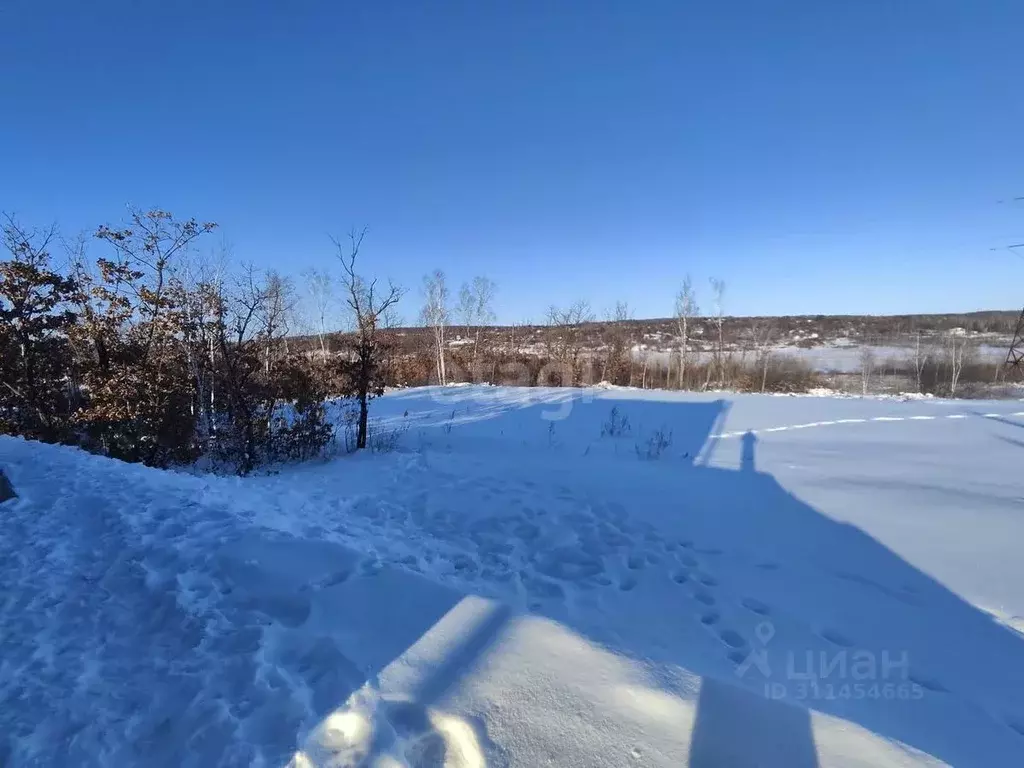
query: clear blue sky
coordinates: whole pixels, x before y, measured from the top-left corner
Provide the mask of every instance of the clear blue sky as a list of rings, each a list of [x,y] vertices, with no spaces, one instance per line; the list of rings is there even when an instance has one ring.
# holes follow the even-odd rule
[[[414,318],[422,274],[440,266],[453,284],[482,273],[499,283],[499,320],[541,319],[546,305],[588,298],[597,311],[626,299],[640,317],[669,315],[679,281],[690,271],[709,306],[708,275],[725,278],[729,313],[885,313],[1019,307],[1024,259],[989,248],[1024,240],[1024,206],[996,202],[1024,193],[1024,4],[1018,0],[828,0],[723,2],[558,0],[430,2],[238,2],[5,0],[0,12],[0,208],[36,225],[54,221],[72,231],[120,220],[126,202],[216,221],[238,257],[297,275],[306,266],[331,265],[330,234],[368,226],[364,267],[413,288],[402,314]]]

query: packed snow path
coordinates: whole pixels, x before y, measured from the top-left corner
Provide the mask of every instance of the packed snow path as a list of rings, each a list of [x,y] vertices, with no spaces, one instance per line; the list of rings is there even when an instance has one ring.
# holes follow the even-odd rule
[[[1024,527],[1023,421],[1020,403],[908,402],[822,398],[698,397],[660,393],[456,388],[396,392],[376,402],[380,428],[402,431],[398,452],[345,458],[245,480],[164,473],[13,439],[0,439],[0,461],[20,495],[0,509],[0,765],[693,765],[1015,765],[1024,749],[1024,567],[1018,555]]]

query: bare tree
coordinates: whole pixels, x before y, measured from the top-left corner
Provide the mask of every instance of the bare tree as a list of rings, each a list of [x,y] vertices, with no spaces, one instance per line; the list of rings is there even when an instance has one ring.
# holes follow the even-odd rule
[[[581,382],[582,378],[581,364],[584,341],[583,325],[593,322],[594,316],[589,303],[584,300],[578,300],[566,309],[561,309],[553,305],[548,310],[548,326],[547,339],[548,355],[566,367],[571,374],[571,381],[562,384],[572,386]]]
[[[368,280],[356,273],[355,264],[366,229],[358,233],[350,232],[347,245],[332,237],[343,272],[341,280],[347,306],[352,314],[355,327],[353,348],[354,358],[347,365],[348,390],[358,400],[359,410],[356,449],[366,448],[369,399],[383,393],[383,380],[380,374],[386,352],[386,342],[382,337],[381,330],[389,314],[403,295],[403,291],[389,282],[387,290],[378,290],[376,278]]]
[[[222,319],[221,310],[225,303],[224,283],[231,251],[230,245],[225,240],[217,250],[208,254],[199,254],[186,260],[178,273],[181,281],[182,300],[179,307],[183,315],[182,332],[179,340],[184,350],[188,369],[196,394],[193,412],[197,420],[197,437],[202,445],[208,445],[216,432],[217,390],[219,323]],[[75,250],[74,262],[84,264],[83,242],[69,247]]]
[[[922,393],[922,384],[923,372],[929,358],[929,355],[926,349],[922,350],[921,339],[921,332],[919,329],[915,335],[915,355],[914,360],[916,384],[918,393]]]
[[[421,311],[421,321],[432,330],[435,353],[436,370],[439,383],[443,385],[447,384],[445,353],[446,345],[445,332],[450,320],[449,298],[445,275],[442,270],[438,269],[424,277],[423,286],[424,305]]]
[[[632,376],[633,361],[632,356],[632,346],[628,323],[633,319],[633,313],[627,302],[617,301],[614,307],[605,311],[605,323],[602,329],[605,339],[605,353],[602,361],[601,380],[617,384],[628,383]]]
[[[688,345],[689,341],[690,322],[697,314],[699,310],[690,276],[686,275],[681,289],[677,294],[675,302],[675,316],[680,339],[678,387],[684,389],[684,379],[689,353]]]
[[[323,360],[326,361],[329,355],[329,342],[327,336],[326,319],[333,301],[333,279],[326,270],[322,271],[312,268],[303,273],[307,288],[310,294],[314,313],[315,327]]]
[[[859,354],[859,359],[861,368],[862,388],[862,395],[868,395],[870,384],[876,365],[876,357],[873,348],[866,344],[861,347]]]
[[[751,329],[751,336],[754,348],[756,363],[761,372],[762,376],[760,391],[765,393],[768,368],[772,357],[773,347],[774,328],[768,321],[755,321]]]
[[[282,277],[277,271],[271,270],[265,274],[263,290],[264,299],[260,306],[258,313],[261,335],[264,340],[264,350],[265,370],[269,374],[271,367],[271,358],[274,346],[281,343],[287,353],[287,341],[291,328],[291,322],[297,302],[293,284],[290,278]]]
[[[460,289],[458,310],[460,318],[468,333],[471,328],[475,329],[472,367],[475,376],[479,352],[481,327],[494,322],[495,318],[492,305],[497,288],[496,284],[485,276],[478,276],[473,278],[472,283],[463,283]]]
[[[950,396],[955,396],[960,380],[969,343],[966,335],[959,333],[954,329],[947,335],[948,343],[948,354],[950,365]]]
[[[717,332],[716,349],[715,353],[716,359],[716,366],[719,377],[719,387],[723,388],[725,384],[724,351],[724,296],[726,288],[726,283],[722,279],[711,277],[709,281],[712,289],[715,312],[715,323]]]

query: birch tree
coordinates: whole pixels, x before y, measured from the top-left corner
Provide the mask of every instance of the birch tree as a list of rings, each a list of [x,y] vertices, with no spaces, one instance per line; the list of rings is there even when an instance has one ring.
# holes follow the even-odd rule
[[[725,381],[724,358],[724,297],[726,286],[725,281],[713,277],[709,279],[713,295],[713,303],[715,311],[715,322],[717,334],[715,355],[719,378],[719,387],[724,389]]]
[[[955,396],[960,379],[962,374],[968,342],[966,337],[960,334],[955,331],[951,331],[948,335],[948,352],[950,364],[950,396]]]
[[[432,330],[436,369],[438,381],[441,385],[447,384],[447,378],[445,354],[446,340],[446,330],[450,320],[449,297],[445,275],[442,270],[438,269],[432,273],[425,276],[423,282],[423,290],[424,304],[421,311],[421,321]]]
[[[291,331],[291,319],[295,311],[296,301],[294,287],[291,279],[282,276],[273,269],[264,274],[264,299],[260,305],[258,316],[261,327],[261,334],[264,340],[264,361],[266,373],[270,373],[273,347],[279,342],[287,353],[288,348],[288,337]]]
[[[478,358],[481,328],[494,322],[495,316],[492,305],[497,288],[496,284],[485,276],[477,276],[469,283],[463,283],[460,289],[459,297],[458,312],[467,333],[474,329],[474,342],[472,367],[475,375]]]
[[[875,370],[876,364],[876,358],[873,348],[866,344],[861,349],[859,355],[859,360],[861,369],[862,387],[862,394],[867,395],[869,391],[871,378]]]
[[[675,302],[675,315],[680,341],[678,383],[680,389],[684,389],[685,374],[689,353],[688,345],[691,320],[699,313],[698,305],[690,276],[686,275],[683,281],[682,287],[677,294]]]
[[[915,355],[914,360],[916,384],[918,393],[922,393],[922,384],[923,372],[929,358],[929,355],[926,349],[922,349],[921,338],[921,333],[919,329],[915,335]]]
[[[333,301],[333,291],[334,285],[332,277],[326,270],[322,271],[312,268],[303,273],[312,303],[314,318],[315,331],[318,338],[321,354],[324,361],[328,360],[329,352],[329,343],[327,337],[327,316]]]

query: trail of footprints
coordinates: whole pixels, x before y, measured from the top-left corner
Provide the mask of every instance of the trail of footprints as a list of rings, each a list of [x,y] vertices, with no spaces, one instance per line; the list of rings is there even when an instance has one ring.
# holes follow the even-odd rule
[[[414,524],[426,534],[422,556],[405,555],[396,562],[413,570],[432,570],[444,563],[448,576],[507,598],[517,594],[531,611],[570,606],[577,597],[591,590],[616,588],[627,593],[638,586],[641,573],[651,566],[663,572],[693,600],[695,620],[721,643],[726,657],[736,665],[742,664],[754,648],[752,640],[730,622],[752,626],[759,648],[764,641],[756,636],[760,626],[772,618],[773,607],[750,596],[740,596],[732,606],[720,605],[719,580],[706,562],[725,553],[721,549],[700,546],[691,539],[664,539],[651,524],[631,520],[627,510],[619,504],[579,499],[569,488],[555,488],[555,499],[538,497],[535,483],[512,487],[496,481],[462,483],[453,477],[442,490],[439,500],[451,500],[450,504],[433,503],[432,494],[420,492],[407,503],[374,512],[374,517]],[[808,628],[836,649],[851,649],[855,643],[839,631],[826,628]],[[945,686],[930,677],[914,674],[911,679],[926,691],[945,693]],[[467,521],[461,509],[476,496],[487,513]],[[764,561],[753,566],[767,574],[781,569],[777,562]],[[490,499],[501,498],[505,503],[495,510]],[[746,613],[748,621],[739,620]]]
[[[638,586],[641,573],[651,566],[665,571],[673,582],[686,590],[697,604],[697,620],[717,636],[731,657],[744,658],[750,647],[745,635],[723,623],[716,593],[720,581],[703,563],[724,553],[719,548],[701,547],[690,539],[665,539],[649,524],[631,520],[627,510],[619,504],[580,499],[568,488],[555,488],[554,505],[534,497],[537,489],[527,484],[510,487],[484,482],[461,483],[455,480],[438,497],[420,492],[406,508],[407,519],[428,534],[434,545],[424,558],[423,565],[431,569],[443,560],[457,579],[494,589],[518,592],[530,610],[543,610],[556,604],[570,604],[577,595],[594,589],[615,588],[628,593]],[[462,505],[478,496],[487,513],[467,522],[454,503],[449,507],[440,501],[454,494]],[[741,598],[739,605],[757,619],[771,615],[770,607],[752,598]],[[775,563],[762,563],[757,566],[768,572],[779,567]],[[490,501],[502,497],[506,504],[494,510]],[[406,557],[401,563],[418,570]],[[383,514],[392,520],[397,509]]]
[[[715,556],[723,553],[717,549],[698,549],[691,540],[682,540],[675,546],[670,544],[668,548],[673,551],[678,565],[670,573],[672,581],[689,589],[694,600],[699,606],[697,614],[699,623],[713,633],[725,648],[727,657],[736,664],[742,663],[750,649],[749,641],[742,633],[723,623],[715,588],[719,585],[718,579],[704,567],[697,554]],[[738,604],[756,617],[767,617],[771,615],[771,607],[753,598],[743,597]]]
[[[511,485],[498,480],[465,482],[449,477],[433,492],[419,491],[403,503],[381,506],[369,503],[363,510],[371,527],[385,534],[391,526],[415,525],[422,533],[416,554],[383,551],[390,536],[381,536],[382,557],[410,570],[433,572],[502,599],[520,598],[531,611],[571,611],[576,600],[587,599],[587,592],[617,589],[627,593],[637,588],[646,570],[646,579],[663,574],[692,601],[693,620],[721,645],[725,658],[738,667],[765,644],[764,627],[771,627],[774,607],[750,596],[725,597],[710,562],[725,552],[688,539],[666,539],[652,525],[632,519],[624,506],[599,500],[581,499],[567,488],[557,488],[554,497],[539,492],[536,484]],[[856,574],[836,573],[837,577],[913,605],[916,597],[907,587],[897,591]],[[853,640],[831,627],[806,628],[838,651],[856,647]],[[946,695],[950,690],[939,680],[913,669],[908,679],[929,694]],[[767,575],[783,568],[779,563],[766,560],[752,566]],[[484,513],[467,520],[465,510],[477,505]],[[1023,735],[1017,719],[1009,725]]]

